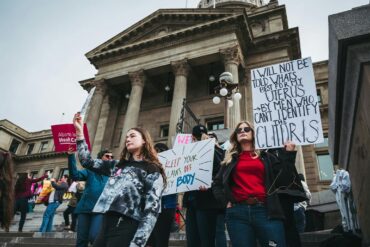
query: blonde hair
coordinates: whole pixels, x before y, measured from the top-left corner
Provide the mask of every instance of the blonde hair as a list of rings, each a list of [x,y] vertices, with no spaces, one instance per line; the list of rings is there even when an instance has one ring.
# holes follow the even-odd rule
[[[252,129],[252,134],[253,138],[252,143],[252,148],[254,153],[253,158],[255,159],[259,158],[260,154],[260,150],[255,150],[255,146],[254,133],[255,131],[253,125],[248,121],[243,120],[236,125],[235,129],[232,133],[229,140],[230,142],[230,146],[226,152],[225,157],[221,164],[223,165],[227,165],[232,161],[233,155],[242,153],[242,148],[240,144],[237,139],[237,134],[236,130],[241,126],[239,125],[245,124]]]

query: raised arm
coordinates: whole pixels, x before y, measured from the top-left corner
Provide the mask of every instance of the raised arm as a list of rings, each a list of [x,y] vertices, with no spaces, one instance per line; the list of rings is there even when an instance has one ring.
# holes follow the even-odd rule
[[[110,176],[111,174],[111,170],[114,168],[115,164],[119,161],[104,161],[100,159],[92,159],[90,152],[86,143],[84,139],[83,126],[83,121],[81,116],[79,112],[74,115],[73,122],[76,132],[77,147],[78,155],[80,162],[83,167],[103,175]]]
[[[87,179],[87,171],[86,169],[78,170],[77,168],[75,155],[76,154],[72,153],[68,155],[68,165],[69,173],[73,181],[86,181]]]
[[[30,179],[31,183],[35,183],[43,180],[46,178],[48,178],[48,174],[47,176],[46,174],[38,178],[32,179]]]
[[[102,175],[109,176],[111,175],[111,172],[118,161],[114,160],[104,161],[100,159],[92,159],[90,152],[88,149],[88,145],[86,143],[84,139],[82,140],[77,140],[77,147],[78,155],[81,165],[85,168]]]
[[[54,189],[57,190],[67,190],[68,188],[68,184],[66,183],[57,184],[54,179],[52,181],[51,179],[51,184]]]
[[[146,177],[145,184],[145,206],[142,219],[139,223],[139,225],[135,235],[129,247],[138,247],[136,246],[144,247],[152,231],[157,220],[160,208],[160,202],[162,193],[164,188],[164,184],[162,176],[158,171],[154,173],[150,174]]]

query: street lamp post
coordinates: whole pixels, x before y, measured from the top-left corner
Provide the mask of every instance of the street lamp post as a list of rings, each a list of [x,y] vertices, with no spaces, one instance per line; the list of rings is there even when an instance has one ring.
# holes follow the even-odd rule
[[[218,104],[221,102],[221,98],[224,98],[225,105],[224,110],[224,124],[225,128],[229,128],[229,108],[233,107],[233,100],[237,101],[241,99],[243,97],[242,96],[239,92],[238,83],[234,83],[233,77],[231,73],[229,72],[224,72],[220,75],[219,80],[219,85],[218,85],[214,88],[216,96],[214,96],[212,100],[214,104]]]

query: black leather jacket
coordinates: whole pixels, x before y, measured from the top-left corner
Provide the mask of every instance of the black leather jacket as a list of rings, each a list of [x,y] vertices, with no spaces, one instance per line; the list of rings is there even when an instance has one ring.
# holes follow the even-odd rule
[[[277,178],[281,175],[283,170],[283,166],[288,165],[294,166],[295,160],[296,152],[289,152],[285,151],[281,153],[279,158],[274,155],[264,151],[260,152],[260,158],[264,165],[265,169],[265,177],[266,199],[266,205],[268,213],[269,219],[285,219],[284,214],[280,204],[279,198],[278,194],[279,190],[276,186]],[[234,182],[232,179],[232,175],[238,162],[238,156],[236,153],[229,164],[222,165],[220,170],[214,180],[213,188],[213,192],[216,199],[221,202],[226,206],[227,202],[235,203],[236,201],[232,194],[232,189]]]

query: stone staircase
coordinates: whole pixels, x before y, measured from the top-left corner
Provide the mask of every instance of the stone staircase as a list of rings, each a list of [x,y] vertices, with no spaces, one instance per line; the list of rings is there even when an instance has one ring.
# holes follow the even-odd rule
[[[25,233],[8,232],[10,233],[0,232],[0,247],[45,247],[49,246],[62,247],[70,247],[75,246],[76,237],[76,233],[60,232],[43,233],[35,232],[36,233],[29,232]],[[305,233],[301,235],[302,239],[302,247],[318,247],[322,241],[326,239],[331,236],[329,231],[322,231],[320,232]],[[175,233],[171,234],[170,241],[170,247],[186,247],[185,233]]]
[[[57,210],[54,220],[54,231],[49,233],[41,233],[36,231],[38,231],[42,221],[42,216],[45,209],[45,205],[36,205],[33,212],[27,214],[27,218],[22,233],[17,233],[18,227],[19,215],[16,215],[14,219],[9,233],[6,233],[0,230],[0,247],[36,247],[51,246],[55,247],[70,246],[75,246],[76,237],[76,233],[70,233],[62,230],[64,226],[63,211],[67,208],[67,204],[65,201]],[[330,230],[326,230],[324,231],[310,232],[301,234],[302,244],[303,247],[318,247],[322,241],[330,237]],[[180,232],[178,233],[172,233],[170,237],[170,247],[186,246],[186,237],[184,232]]]
[[[69,247],[75,246],[76,237],[76,233],[61,232],[41,233],[37,232],[33,233],[32,232],[24,233],[20,233],[8,232],[10,233],[0,232],[0,247],[46,247],[50,246],[57,247]],[[170,241],[170,247],[185,247],[186,245],[185,235],[180,233],[181,234],[172,234]]]
[[[42,204],[37,204],[39,205],[36,205],[33,211],[27,214],[26,220],[23,228],[23,232],[35,232],[39,231],[40,226],[41,226],[43,214],[46,208],[47,207]],[[62,231],[64,226],[64,222],[63,213],[67,207],[67,202],[63,202],[57,209],[54,219],[53,223],[54,227],[54,231]],[[15,232],[18,231],[18,227],[20,216],[21,215],[15,215],[11,226],[10,229],[11,232]]]

